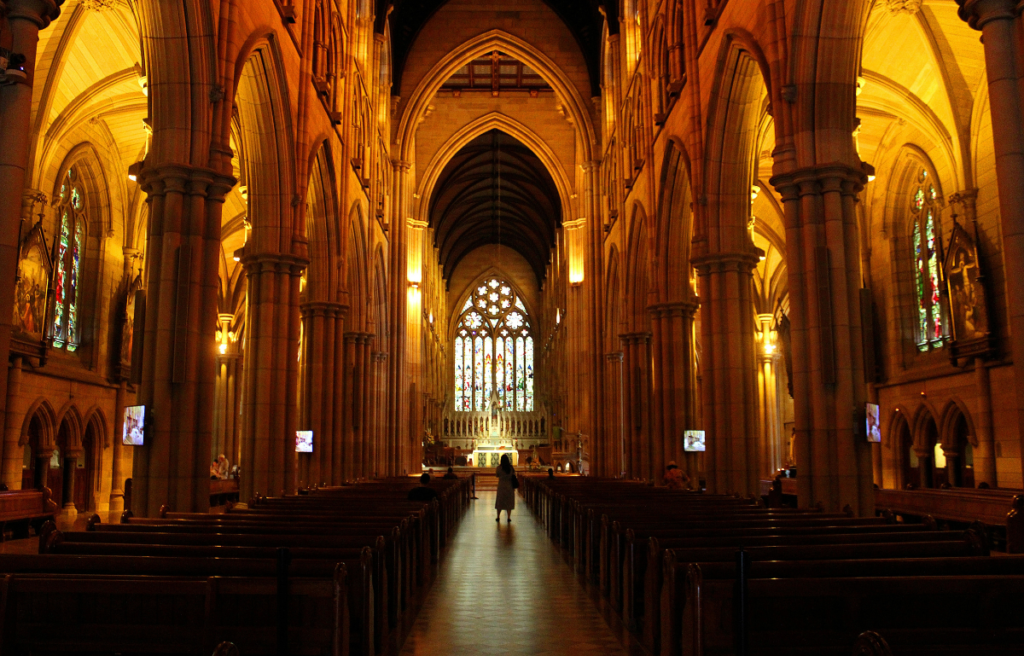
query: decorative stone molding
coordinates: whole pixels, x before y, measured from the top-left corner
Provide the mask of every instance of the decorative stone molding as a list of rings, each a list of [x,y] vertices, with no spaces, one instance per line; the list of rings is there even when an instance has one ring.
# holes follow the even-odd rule
[[[104,11],[114,8],[118,3],[118,0],[81,0],[80,4],[85,10]]]
[[[923,0],[886,0],[886,5],[890,12],[894,14],[906,13],[912,16],[918,13],[921,8]]]

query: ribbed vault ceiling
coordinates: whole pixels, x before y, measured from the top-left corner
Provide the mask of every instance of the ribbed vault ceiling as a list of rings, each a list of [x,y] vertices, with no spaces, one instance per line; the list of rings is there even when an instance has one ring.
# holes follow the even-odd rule
[[[618,3],[601,0],[543,0],[567,26],[576,40],[586,60],[593,96],[600,95],[600,74],[601,41],[604,20],[599,7],[608,10],[608,25],[613,34],[618,32],[617,8]],[[383,17],[389,18],[392,39],[393,75],[394,89],[400,89],[404,65],[413,42],[423,27],[448,0],[377,0],[378,33],[383,33]],[[389,5],[394,8],[390,14],[386,11]]]
[[[528,148],[514,138],[498,130],[491,130],[470,142],[451,159],[440,174],[430,201],[430,221],[433,228],[445,279],[449,279],[456,266],[468,253],[484,245],[500,243],[517,251],[529,262],[539,282],[543,280],[555,239],[555,231],[561,224],[561,205],[556,185],[540,159]]]

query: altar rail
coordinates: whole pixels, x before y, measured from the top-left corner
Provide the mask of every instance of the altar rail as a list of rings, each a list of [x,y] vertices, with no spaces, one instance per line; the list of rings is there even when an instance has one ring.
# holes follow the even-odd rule
[[[499,415],[501,437],[508,439],[525,440],[529,439],[544,440],[548,437],[549,422],[544,412],[504,412]],[[490,421],[490,413],[485,411],[477,412],[448,412],[443,419],[442,439],[473,439],[489,433]]]

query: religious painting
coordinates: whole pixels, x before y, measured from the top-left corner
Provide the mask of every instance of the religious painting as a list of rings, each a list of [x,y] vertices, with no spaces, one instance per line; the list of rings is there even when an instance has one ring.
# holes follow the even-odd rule
[[[23,248],[23,256],[19,263],[18,276],[16,284],[13,323],[16,332],[36,338],[41,338],[44,328],[48,283],[50,276],[50,269],[48,259],[38,234],[38,229],[33,229]]]
[[[981,337],[988,333],[988,319],[985,303],[985,292],[980,272],[975,244],[968,233],[959,224],[955,223],[946,260],[946,276],[948,285],[954,337],[957,341],[967,341]]]

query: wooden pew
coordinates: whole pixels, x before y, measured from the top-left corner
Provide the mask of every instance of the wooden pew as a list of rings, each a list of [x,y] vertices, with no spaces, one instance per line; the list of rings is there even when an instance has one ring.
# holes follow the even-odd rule
[[[373,639],[376,649],[382,649],[387,636],[389,623],[388,586],[388,570],[384,568],[381,553],[384,547],[383,537],[372,548],[364,546],[358,547],[255,546],[245,543],[246,536],[238,536],[240,540],[231,540],[229,536],[213,536],[225,538],[221,542],[236,542],[241,544],[188,544],[187,535],[168,536],[167,543],[81,541],[87,536],[95,535],[101,538],[108,534],[78,533],[78,540],[55,529],[48,534],[41,553],[68,556],[116,556],[126,558],[148,557],[189,559],[198,563],[204,559],[249,559],[264,560],[278,558],[283,553],[290,559],[310,561],[342,562],[361,561],[367,554],[369,558],[370,584],[357,590],[363,595],[357,607],[361,613],[368,609],[371,622],[365,628]],[[363,602],[371,605],[366,608]]]
[[[37,531],[45,521],[54,519],[58,509],[57,505],[52,499],[52,492],[48,487],[37,490],[5,491],[0,492],[0,542],[8,526],[12,526],[16,538],[28,538],[30,526]]]
[[[181,545],[206,546],[311,547],[338,547],[359,548],[370,545],[373,552],[373,575],[376,588],[377,615],[385,625],[377,629],[382,639],[388,627],[397,627],[402,609],[406,606],[412,592],[409,581],[411,561],[403,549],[400,527],[391,520],[366,521],[354,524],[325,521],[314,523],[207,522],[203,519],[195,520],[145,520],[140,524],[105,525],[90,517],[87,532],[62,534],[63,543]],[[85,549],[64,545],[62,553],[82,553]],[[47,547],[45,529],[41,538],[41,552]],[[93,547],[87,553],[96,553],[104,547]]]
[[[239,480],[235,478],[227,479],[211,479],[210,484],[210,507],[223,506],[230,502],[239,502]]]
[[[906,646],[918,653],[943,654],[968,648],[975,653],[1019,653],[1024,646],[1024,575],[955,575],[950,573],[934,575],[750,579],[746,587],[749,653],[761,656],[847,654],[859,634],[868,628],[885,634],[888,644]],[[688,568],[680,650],[683,656],[735,655],[734,622],[735,580],[705,578],[700,564],[693,564]]]
[[[1006,531],[1006,553],[1024,553],[1024,492],[1017,490],[958,488],[944,489],[925,489],[903,490],[875,489],[875,506],[879,511],[918,517],[929,515],[941,520],[970,524],[976,521]]]
[[[791,547],[747,550],[752,559],[749,572],[751,577],[768,577],[787,576],[795,578],[854,576],[882,576],[947,573],[983,574],[1008,572],[1024,574],[1024,559],[1012,559],[1005,564],[996,563],[1007,559],[983,557],[977,546],[977,536],[965,537],[958,548],[947,542],[922,545],[917,549],[907,549],[905,545],[836,545],[824,547]],[[663,585],[661,589],[660,617],[657,623],[659,634],[651,649],[653,653],[676,656],[681,653],[681,630],[686,599],[686,576],[691,564],[698,563],[708,576],[736,579],[736,549],[721,550],[717,553],[710,553],[706,550],[685,550],[667,549],[663,557]],[[956,563],[960,569],[948,569],[951,563]]]
[[[964,533],[939,532],[924,525],[902,525],[888,524],[858,527],[830,526],[824,524],[820,526],[793,528],[764,528],[695,530],[686,534],[647,534],[645,539],[636,538],[634,534],[627,532],[628,547],[623,576],[623,618],[630,626],[641,633],[645,645],[651,650],[655,649],[659,628],[663,554],[668,549],[696,547],[784,546],[788,544],[855,544],[889,542],[947,541],[964,537]]]
[[[0,629],[0,642],[9,652],[41,654],[192,654],[212,651],[215,645],[226,640],[233,642],[246,654],[343,655],[350,652],[345,628],[347,617],[344,569],[333,580],[299,579],[288,581],[287,595],[280,595],[278,578],[89,576],[60,574],[4,574],[0,580],[0,605],[4,610],[4,621]]]

